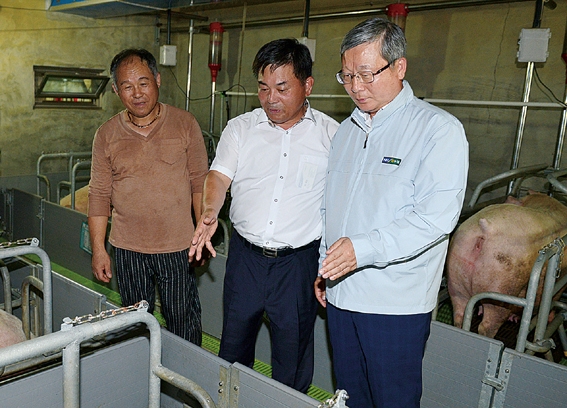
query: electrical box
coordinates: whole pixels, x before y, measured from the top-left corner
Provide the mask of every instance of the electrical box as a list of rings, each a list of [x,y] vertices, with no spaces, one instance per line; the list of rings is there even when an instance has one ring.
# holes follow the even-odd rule
[[[176,46],[174,45],[164,45],[160,47],[159,60],[160,65],[167,66],[175,66],[176,64]]]
[[[517,54],[518,62],[545,62],[549,54],[548,51],[548,43],[551,36],[551,32],[549,28],[545,29],[522,29],[520,35],[518,43],[519,45],[519,49]]]
[[[316,40],[314,39],[310,39],[306,37],[302,37],[297,40],[302,44],[306,45],[309,49],[312,60],[315,61],[315,56]]]

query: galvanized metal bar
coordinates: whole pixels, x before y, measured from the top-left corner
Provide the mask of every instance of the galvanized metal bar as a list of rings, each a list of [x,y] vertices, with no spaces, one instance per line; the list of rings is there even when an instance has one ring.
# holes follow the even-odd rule
[[[41,280],[33,276],[28,276],[23,279],[22,285],[22,324],[25,336],[28,340],[31,338],[30,317],[30,306],[31,302],[30,293],[30,287],[32,286],[39,290],[39,291],[43,291],[44,286]],[[34,331],[36,336],[41,334]]]
[[[76,341],[73,341],[66,346],[62,351],[63,361],[63,384],[64,408],[80,408],[80,342]]]
[[[527,114],[527,106],[522,106],[517,131],[515,140],[513,153],[511,165],[510,169],[514,169],[518,168],[519,163],[520,153],[525,125]],[[528,103],[530,95],[534,69],[534,62],[531,61],[527,63],[526,73],[523,96],[522,101]],[[510,183],[508,187],[508,195],[512,189],[512,183]]]
[[[90,157],[92,154],[92,152],[62,152],[58,153],[48,153],[40,155],[36,163],[36,192],[38,196],[41,196],[40,189],[40,180],[42,180],[46,183],[47,187],[46,196],[47,201],[50,201],[50,182],[47,176],[41,173],[41,163],[45,160],[59,158],[71,158],[68,169],[70,175],[71,174],[72,166],[72,162],[73,158],[78,157]]]
[[[216,406],[209,394],[199,385],[183,376],[159,364],[158,366],[154,368],[153,373],[163,380],[189,393],[194,396],[203,408],[215,408]]]
[[[534,175],[548,167],[549,166],[543,163],[535,165],[518,168],[507,171],[487,179],[477,185],[467,207],[471,211],[476,204],[482,192],[485,188],[505,181],[524,177]]]
[[[80,343],[96,336],[139,323],[145,323],[150,332],[150,369],[149,390],[149,408],[160,408],[160,378],[152,372],[161,362],[161,339],[160,326],[155,317],[145,311],[121,314],[108,319],[101,320],[97,322],[69,327],[60,331],[36,338],[0,349],[0,367],[8,365],[63,349],[73,342]],[[64,370],[67,364],[64,363]]]
[[[553,163],[553,168],[558,169],[560,168],[563,148],[567,126],[567,108],[564,108],[562,112],[560,126],[559,131]],[[567,90],[565,93],[564,103],[567,105]]]
[[[2,277],[3,281],[4,303],[4,309],[7,313],[12,314],[11,280],[8,268],[4,265],[0,267],[0,273]]]
[[[52,333],[52,311],[53,307],[52,290],[51,262],[46,252],[41,248],[33,246],[21,246],[17,247],[7,248],[0,249],[0,259],[11,257],[24,256],[22,255],[35,254],[40,258],[42,264],[43,278],[42,282],[43,286],[43,291],[44,327],[44,334]]]
[[[82,169],[90,169],[91,167],[91,161],[89,160],[85,160],[87,161],[77,162],[73,167],[71,177],[71,184],[70,188],[71,200],[71,208],[75,210],[75,197],[77,177],[77,172]]]

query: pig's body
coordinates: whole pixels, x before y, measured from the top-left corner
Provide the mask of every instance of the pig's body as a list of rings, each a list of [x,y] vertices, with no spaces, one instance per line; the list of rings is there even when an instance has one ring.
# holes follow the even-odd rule
[[[0,309],[0,348],[9,346],[26,340],[26,338],[22,328],[22,324],[21,320],[14,316],[6,312],[2,309]]]
[[[75,210],[86,214],[88,207],[88,185],[87,185],[75,191]],[[71,195],[69,194],[61,199],[59,205],[66,207],[71,208]]]
[[[497,292],[514,296],[525,297],[530,274],[540,249],[557,238],[567,234],[567,208],[558,201],[545,195],[536,193],[527,196],[521,200],[509,199],[507,203],[488,206],[466,220],[456,231],[451,241],[447,261],[448,288],[453,306],[454,325],[461,328],[465,308],[468,301],[473,295],[484,292]],[[514,309],[511,305],[483,302],[483,318],[478,329],[478,333],[493,338]]]

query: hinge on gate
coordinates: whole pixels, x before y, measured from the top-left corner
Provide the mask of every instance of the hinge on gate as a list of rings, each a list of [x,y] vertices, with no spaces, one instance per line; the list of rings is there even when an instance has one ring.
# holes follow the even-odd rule
[[[485,376],[482,380],[482,383],[492,387],[498,391],[502,391],[504,388],[504,381],[494,377]]]

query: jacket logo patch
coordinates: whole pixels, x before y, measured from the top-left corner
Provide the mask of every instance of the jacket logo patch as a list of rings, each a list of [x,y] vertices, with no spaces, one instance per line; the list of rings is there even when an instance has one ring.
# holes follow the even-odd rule
[[[382,159],[382,163],[385,164],[390,164],[394,165],[399,166],[401,162],[401,159],[390,157],[385,157]]]

